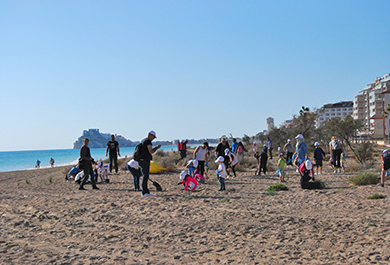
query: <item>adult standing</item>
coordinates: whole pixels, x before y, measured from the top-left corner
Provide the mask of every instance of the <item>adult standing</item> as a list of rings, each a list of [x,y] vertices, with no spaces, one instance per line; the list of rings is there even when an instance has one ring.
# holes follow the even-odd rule
[[[50,162],[49,160],[51,167],[54,167],[55,160],[51,157]]]
[[[107,153],[109,153],[109,169],[112,174],[112,163],[114,163],[115,168],[115,172],[118,173],[118,164],[117,159],[119,155],[120,157],[119,143],[115,140],[115,136],[113,135],[111,135],[111,140],[107,142],[106,155],[107,158]]]
[[[270,159],[272,159],[272,155],[273,145],[271,140],[268,136],[267,138],[268,142],[268,148]]]
[[[334,166],[335,168],[334,173],[339,173],[342,171],[340,170],[341,166],[340,161],[341,155],[343,152],[342,146],[340,142],[333,136],[332,135],[331,141],[329,144],[330,155],[334,154],[333,155],[333,160]]]
[[[183,140],[180,146],[179,152],[180,152],[181,159],[184,159],[185,158],[187,154],[186,155],[187,151],[187,147],[188,139],[184,140]]]
[[[82,166],[83,171],[84,169],[84,177],[82,181],[80,183],[79,190],[85,190],[84,186],[90,175],[91,182],[93,189],[99,189],[96,185],[95,179],[93,175],[92,163],[95,163],[92,157],[91,158],[90,148],[88,147],[89,143],[89,140],[90,139],[86,138],[83,140],[84,144],[80,149],[80,159]]]
[[[225,156],[225,149],[230,149],[229,145],[225,137],[223,137],[222,136],[221,141],[217,146],[216,150],[215,151],[216,158],[218,158],[220,156],[224,157],[224,161],[223,162],[225,165],[226,169],[228,168],[229,158],[228,156]]]
[[[148,132],[148,134],[147,138],[146,138],[141,141],[141,148],[139,164],[143,176],[142,185],[142,196],[154,196],[150,192],[148,188],[148,183],[150,167],[150,162],[152,159],[152,155],[162,146],[160,145],[155,146],[157,147],[152,147],[152,141],[157,138],[156,133],[152,130]]]
[[[308,157],[307,156],[308,151],[307,150],[307,145],[304,141],[304,138],[302,134],[300,134],[295,137],[295,138],[297,142],[296,145],[296,150],[298,157],[297,164],[298,168]]]
[[[291,143],[291,139],[288,139],[286,144],[284,145],[283,149],[286,154],[286,159],[287,165],[293,165],[292,157],[294,152],[294,149],[292,144]]]
[[[194,153],[193,157],[198,161],[198,166],[197,168],[199,173],[203,176],[204,176],[205,167],[205,163],[207,163],[208,159],[208,149],[209,145],[208,142],[203,142],[201,146],[196,147],[195,151],[194,149]]]

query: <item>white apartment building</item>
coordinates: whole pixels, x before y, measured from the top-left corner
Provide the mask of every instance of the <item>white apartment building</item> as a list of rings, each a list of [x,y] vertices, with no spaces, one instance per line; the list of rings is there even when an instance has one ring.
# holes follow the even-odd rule
[[[353,102],[351,101],[342,101],[342,102],[327,104],[320,108],[316,110],[317,119],[316,120],[316,128],[320,127],[324,122],[332,118],[336,118],[337,117],[341,119],[344,119],[347,115],[352,116],[353,114]]]
[[[390,129],[389,117],[384,117],[387,116],[385,112],[388,107],[390,103],[390,74],[386,74],[383,78],[378,78],[373,82],[367,85],[359,94],[355,96],[354,105],[353,115],[355,119],[360,119],[363,123],[364,133],[368,134],[375,138],[383,138],[384,134],[388,136]]]

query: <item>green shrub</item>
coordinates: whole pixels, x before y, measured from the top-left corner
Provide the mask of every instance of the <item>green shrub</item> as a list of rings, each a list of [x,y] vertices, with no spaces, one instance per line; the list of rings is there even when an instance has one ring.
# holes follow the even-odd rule
[[[268,191],[270,192],[265,192],[265,195],[276,196],[274,195],[278,195],[280,194],[275,191]]]
[[[385,196],[381,194],[375,194],[373,195],[368,197],[367,199],[381,199],[385,198]]]
[[[316,179],[314,182],[320,183],[321,185],[320,189],[323,189],[328,187],[328,183],[327,185],[324,181]]]
[[[271,186],[270,186],[265,190],[268,191],[276,191],[285,190],[289,190],[289,187],[283,184],[276,184]]]
[[[230,198],[228,197],[226,197],[222,199],[218,202],[229,202],[230,200]]]
[[[353,185],[364,185],[377,184],[379,181],[379,175],[372,172],[362,172],[350,178],[349,179],[349,183]]]

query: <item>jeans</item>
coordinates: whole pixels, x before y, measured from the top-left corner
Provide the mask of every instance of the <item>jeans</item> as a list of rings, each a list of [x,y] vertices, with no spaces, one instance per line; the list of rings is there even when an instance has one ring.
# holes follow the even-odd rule
[[[141,172],[143,176],[142,185],[142,194],[146,194],[151,192],[149,191],[148,187],[148,183],[150,167],[150,160],[140,160],[139,163],[140,169],[141,167]]]
[[[205,161],[198,161],[198,165],[197,169],[199,174],[203,176],[204,176],[205,166]]]
[[[128,165],[127,164],[127,168],[133,176],[134,182],[134,189],[136,190],[140,190],[140,185],[139,187],[140,181],[140,174],[139,170],[137,170],[133,168]]]
[[[225,190],[225,179],[221,177],[218,177],[220,184],[220,190]]]
[[[117,156],[116,154],[112,155],[110,153],[109,158],[109,167],[111,174],[112,172],[112,162],[114,162],[115,168],[115,172],[118,173],[118,169]]]

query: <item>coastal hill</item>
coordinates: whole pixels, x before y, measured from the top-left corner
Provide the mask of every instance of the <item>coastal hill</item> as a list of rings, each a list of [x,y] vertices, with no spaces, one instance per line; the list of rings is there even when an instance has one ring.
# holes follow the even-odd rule
[[[73,149],[80,149],[83,144],[83,139],[88,138],[90,139],[89,148],[106,148],[107,143],[110,139],[111,133],[103,133],[99,132],[99,129],[90,129],[88,130],[84,130],[82,135],[75,141],[73,145]],[[139,141],[134,142],[125,138],[124,136],[113,134],[115,135],[115,139],[119,144],[120,147],[133,147],[137,145]],[[219,139],[198,139],[200,140],[189,139],[189,144],[200,144],[206,141],[210,144],[214,144],[219,142]],[[153,144],[158,145],[176,145],[179,141],[178,139],[171,141],[154,141]]]

